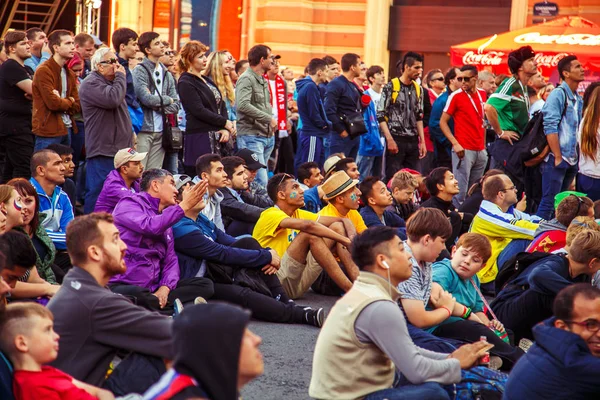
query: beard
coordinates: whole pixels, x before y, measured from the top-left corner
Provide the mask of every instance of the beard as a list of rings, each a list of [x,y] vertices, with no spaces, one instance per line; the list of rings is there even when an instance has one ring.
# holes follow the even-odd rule
[[[126,271],[126,266],[123,258],[120,253],[120,255],[118,258],[111,255],[104,249],[102,249],[103,256],[104,260],[102,267],[105,272],[110,276],[120,275]]]

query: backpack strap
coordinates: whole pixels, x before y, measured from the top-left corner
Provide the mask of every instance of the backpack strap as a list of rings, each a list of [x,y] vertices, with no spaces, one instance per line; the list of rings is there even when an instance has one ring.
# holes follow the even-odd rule
[[[399,78],[396,77],[391,80],[392,84],[392,103],[395,103],[401,89],[400,82]]]
[[[413,80],[412,82],[415,88],[416,94],[417,94],[417,98],[420,98],[421,96],[421,87],[419,83]]]

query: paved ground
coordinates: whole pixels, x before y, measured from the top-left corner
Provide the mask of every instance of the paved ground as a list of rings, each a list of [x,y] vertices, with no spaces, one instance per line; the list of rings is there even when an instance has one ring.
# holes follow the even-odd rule
[[[263,376],[248,384],[242,392],[242,399],[247,400],[302,400],[309,399],[308,392],[312,368],[312,361],[315,343],[319,332],[317,328],[305,325],[287,324],[278,324],[254,321],[250,325],[250,329],[262,337],[261,349],[264,357],[265,371]],[[325,307],[328,313],[337,298],[318,295],[310,292],[296,302],[301,305],[309,305],[313,307]]]

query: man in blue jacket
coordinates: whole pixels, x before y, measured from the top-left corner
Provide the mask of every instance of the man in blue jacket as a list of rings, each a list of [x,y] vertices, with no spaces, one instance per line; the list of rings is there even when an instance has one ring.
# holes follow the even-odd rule
[[[565,287],[556,297],[553,307],[554,316],[533,328],[536,342],[524,356],[517,362],[510,375],[503,398],[507,400],[522,399],[596,399],[600,390],[600,382],[598,375],[600,364],[600,290],[588,284],[581,283]]]
[[[305,162],[316,162],[322,169],[325,155],[325,150],[323,144],[323,140],[328,134],[333,124],[328,120],[320,94],[318,85],[325,81],[327,68],[326,62],[323,59],[315,58],[309,62],[307,69],[309,76],[296,82],[298,97],[297,101],[298,109],[302,123],[302,127],[299,131],[298,144],[298,148],[295,160],[295,170],[297,170],[299,165]]]

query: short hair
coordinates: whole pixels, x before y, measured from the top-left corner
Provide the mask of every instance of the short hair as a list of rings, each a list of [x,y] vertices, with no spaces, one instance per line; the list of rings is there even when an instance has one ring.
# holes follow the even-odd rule
[[[44,32],[41,28],[37,27],[33,27],[26,30],[27,39],[30,41],[31,41],[35,40],[38,33],[44,33]]]
[[[573,315],[574,303],[577,296],[581,296],[586,300],[595,300],[600,298],[600,289],[587,283],[575,283],[560,290],[553,302],[553,311],[554,317],[563,321],[569,321],[573,319]]]
[[[236,74],[238,74],[240,70],[243,66],[245,64],[250,62],[246,59],[242,59],[242,60],[237,61],[235,65],[235,70]]]
[[[437,185],[439,184],[444,185],[445,178],[446,172],[451,172],[450,168],[444,167],[437,167],[431,171],[429,175],[425,178],[425,184],[428,191],[432,196],[436,196],[439,192]]]
[[[483,261],[482,263],[484,266],[491,256],[492,250],[491,244],[488,238],[484,235],[477,233],[469,232],[460,236],[460,237],[455,245],[457,249],[461,247],[474,252],[481,257]]]
[[[351,157],[345,157],[338,161],[335,165],[333,169],[330,173],[330,175],[338,171],[342,171],[346,172],[349,168],[348,165],[352,163],[356,163],[355,159]]]
[[[309,179],[312,175],[311,169],[319,168],[319,165],[315,162],[305,162],[300,165],[297,169],[297,178],[300,183],[304,183],[304,179]]]
[[[380,182],[380,181],[379,177],[374,176],[370,176],[363,179],[359,186],[359,190],[361,191],[361,199],[364,205],[368,205],[368,199],[371,195],[373,190],[373,186],[378,182]]]
[[[36,264],[36,256],[37,254],[30,238],[25,234],[19,231],[11,230],[0,236],[0,251],[6,255],[6,262],[5,269],[13,270],[15,266],[30,269]]]
[[[474,76],[478,76],[478,70],[476,66],[468,64],[464,65],[460,68],[461,73],[462,72],[466,72],[469,71],[475,74],[474,75]]]
[[[596,219],[600,219],[600,200],[596,200],[594,203],[594,216]]]
[[[51,150],[55,152],[60,156],[69,155],[73,154],[73,149],[69,146],[57,143],[53,143],[53,144],[48,145],[46,149]]]
[[[391,183],[391,189],[398,188],[399,190],[410,189],[415,190],[419,185],[416,177],[412,174],[407,171],[398,171],[393,177]]]
[[[11,31],[7,32],[4,38],[4,45],[6,49],[6,54],[9,54],[11,45],[12,46],[14,46],[19,42],[24,40],[28,40],[26,32],[22,31]]]
[[[560,60],[558,63],[557,67],[560,78],[564,80],[565,79],[564,72],[570,72],[571,68],[571,64],[573,60],[574,61],[578,59],[577,56],[573,55],[568,55]]]
[[[478,72],[478,80],[487,80],[490,78],[495,78],[495,76],[491,71],[485,70],[483,70]]]
[[[51,32],[48,36],[48,46],[52,54],[54,54],[54,50],[53,46],[55,45],[60,46],[62,38],[65,36],[69,36],[73,37],[73,33],[70,31],[62,29],[58,29]]]
[[[588,264],[591,260],[595,258],[600,260],[600,232],[592,230],[586,230],[579,233],[573,240],[569,248],[569,257],[574,261],[584,264]]]
[[[66,231],[66,243],[67,249],[72,265],[80,266],[87,262],[87,248],[93,245],[102,246],[103,236],[98,226],[100,221],[103,221],[110,224],[114,223],[113,215],[103,212],[101,213],[93,213],[76,217],[68,224]]]
[[[289,180],[295,180],[295,177],[292,175],[283,173],[279,173],[272,176],[269,180],[267,184],[267,193],[270,199],[275,203],[277,202],[277,196],[278,192],[284,189],[286,185]]]
[[[444,75],[444,81],[446,86],[450,85],[450,81],[456,78],[457,77],[457,73],[458,67],[454,66],[452,66],[448,69],[447,69],[445,74]]]
[[[376,65],[372,65],[374,66],[369,67],[366,72],[367,81],[372,84],[371,79],[372,78],[374,78],[374,75],[380,73],[378,74],[384,73],[384,69],[380,66]]]
[[[416,52],[410,51],[408,51],[404,56],[401,62],[401,68],[399,72],[401,73],[405,70],[405,66],[411,67],[415,62],[419,62],[423,63],[424,59],[423,55]]]
[[[23,197],[27,196],[31,196],[35,198],[36,206],[35,213],[30,223],[31,232],[37,232],[40,223],[39,218],[39,211],[40,205],[39,196],[34,186],[27,179],[23,178],[14,178],[7,182],[7,185],[11,186]]]
[[[505,174],[499,174],[501,175],[496,175],[488,177],[483,183],[482,192],[483,197],[485,200],[493,202],[500,191],[504,190],[505,185],[502,177]]]
[[[352,259],[359,269],[363,271],[366,267],[374,265],[378,254],[384,254],[389,256],[388,249],[384,244],[394,239],[397,235],[397,230],[391,227],[383,226],[376,226],[367,229],[353,239],[351,249],[351,253]]]
[[[328,67],[330,66],[338,63],[337,59],[334,58],[334,57],[327,55],[326,55],[321,59],[323,59]]]
[[[120,44],[127,45],[130,40],[135,40],[134,41],[138,39],[138,34],[130,28],[124,28],[120,28],[114,31],[111,38],[114,49],[118,54],[120,50]]]
[[[556,209],[556,218],[563,226],[568,227],[574,218],[578,216],[588,216],[590,208],[593,208],[594,204],[588,197],[581,197],[574,195],[569,195],[562,200],[558,205]]]
[[[217,154],[208,153],[201,156],[196,160],[195,169],[196,167],[196,174],[200,177],[203,172],[210,173],[212,168],[211,166],[213,162],[218,162],[222,161],[221,157]]]
[[[90,35],[82,32],[82,33],[77,34],[74,38],[74,40],[75,44],[79,46],[83,46],[91,41],[92,43],[94,42],[94,38]]]
[[[429,70],[425,77],[424,82],[427,86],[430,86],[430,83],[432,79],[435,74],[439,73],[443,75],[441,69],[436,69]]]
[[[229,157],[224,157],[220,160],[222,163],[224,167],[224,171],[225,171],[229,179],[231,179],[232,178],[235,171],[240,165],[245,165],[246,163],[244,159],[240,157],[236,156],[227,156]]]
[[[327,65],[323,59],[318,58],[315,58],[311,59],[307,67],[307,71],[309,75],[315,75],[319,71],[325,70],[327,67]]]
[[[199,41],[195,40],[191,40],[184,45],[180,52],[180,56],[178,60],[178,66],[181,72],[186,72],[192,67],[193,61],[199,54],[204,53],[210,49],[206,45]]]
[[[92,71],[97,71],[100,64],[105,55],[112,51],[113,50],[107,47],[103,47],[103,48],[98,49],[94,54],[91,59],[91,67]]]
[[[37,151],[33,153],[30,163],[30,172],[33,177],[37,176],[37,167],[42,166],[46,166],[49,161],[49,156],[52,154],[58,154],[54,151],[49,149],[43,149]]]
[[[150,46],[152,42],[153,41],[160,36],[158,33],[150,31],[151,32],[145,32],[140,35],[138,39],[138,43],[139,49],[146,57],[147,54],[146,49],[150,48]]]
[[[18,350],[16,348],[14,343],[16,335],[29,335],[33,328],[33,324],[32,317],[36,316],[53,320],[53,314],[49,309],[35,302],[16,302],[7,305],[0,315],[0,332],[3,332],[0,336],[0,349],[10,357],[16,355]]]
[[[433,239],[440,237],[447,240],[452,234],[452,227],[446,215],[441,210],[433,208],[421,208],[411,215],[411,216],[406,223],[406,228],[407,236],[412,242],[416,242],[426,235],[430,235]]]
[[[156,168],[152,168],[143,172],[141,179],[140,186],[140,190],[146,193],[149,189],[152,181],[158,180],[162,183],[167,176],[172,176],[171,172],[164,169]]]
[[[356,65],[361,57],[357,54],[353,53],[347,53],[342,56],[341,61],[341,67],[343,72],[348,72],[352,66]]]
[[[248,52],[248,61],[250,66],[257,66],[262,58],[267,58],[271,48],[263,44],[259,44],[252,47]]]
[[[473,184],[469,189],[467,193],[468,197],[473,195],[477,190],[481,191],[483,186],[483,183],[490,177],[496,175],[503,175],[504,173],[505,172],[499,169],[489,169],[479,180],[479,181]]]
[[[600,225],[596,222],[594,218],[586,216],[580,216],[574,218],[571,222],[567,229],[566,236],[566,246],[570,247],[573,241],[578,234],[585,231],[591,230],[600,232]]]

